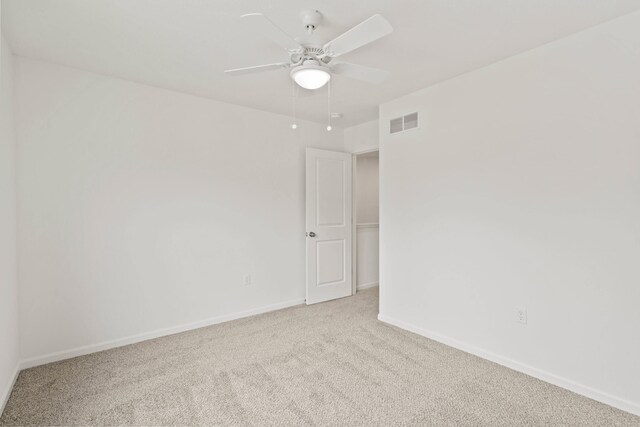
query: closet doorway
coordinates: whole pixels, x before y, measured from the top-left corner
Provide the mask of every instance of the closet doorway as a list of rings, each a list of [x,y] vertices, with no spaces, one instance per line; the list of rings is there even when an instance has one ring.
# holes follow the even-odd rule
[[[379,150],[361,153],[355,154],[353,160],[353,188],[354,192],[353,203],[353,294],[360,290],[379,286]]]

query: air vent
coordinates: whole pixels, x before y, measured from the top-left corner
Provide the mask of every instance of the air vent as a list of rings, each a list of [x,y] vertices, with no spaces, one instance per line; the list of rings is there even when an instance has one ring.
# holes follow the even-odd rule
[[[390,133],[394,133],[401,132],[403,129],[403,117],[398,117],[400,118],[392,119],[390,122]]]
[[[418,114],[419,113],[415,112],[410,114],[390,120],[390,133],[392,134],[416,128],[418,127]]]

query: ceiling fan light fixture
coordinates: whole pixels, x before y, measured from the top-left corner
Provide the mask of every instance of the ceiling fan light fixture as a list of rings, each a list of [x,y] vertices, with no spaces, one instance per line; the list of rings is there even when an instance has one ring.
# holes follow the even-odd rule
[[[325,67],[320,66],[318,62],[313,60],[307,60],[304,64],[294,68],[290,75],[299,86],[305,89],[312,90],[318,89],[324,86],[330,79],[331,75]]]

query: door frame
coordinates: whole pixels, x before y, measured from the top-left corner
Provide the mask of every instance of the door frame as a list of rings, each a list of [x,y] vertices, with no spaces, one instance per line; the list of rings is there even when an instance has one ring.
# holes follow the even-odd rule
[[[370,148],[352,153],[352,295],[355,295],[357,291],[357,205],[357,157],[360,155],[375,152],[380,152],[380,147]],[[379,170],[377,174],[381,174]]]

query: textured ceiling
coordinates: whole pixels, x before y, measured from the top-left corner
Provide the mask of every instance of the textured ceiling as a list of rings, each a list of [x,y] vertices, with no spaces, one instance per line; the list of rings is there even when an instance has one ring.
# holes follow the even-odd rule
[[[391,70],[391,78],[381,85],[372,85],[335,75],[332,81],[332,111],[342,113],[341,126],[349,126],[376,118],[379,104],[419,89],[481,67],[624,14],[640,9],[640,0],[415,0],[351,0],[276,0],[272,1],[206,0],[2,0],[3,30],[15,54],[40,59],[125,79],[283,114],[291,114],[291,84],[287,70],[276,70],[258,74],[233,77],[223,74],[226,69],[288,60],[286,52],[239,18],[243,13],[262,12],[296,38],[305,34],[297,15],[304,9],[319,9],[326,19],[317,32],[319,39],[328,40],[376,13],[382,13],[395,28],[395,33],[340,58],[346,61]],[[326,113],[326,90],[303,95],[298,101],[298,116],[324,122]]]

